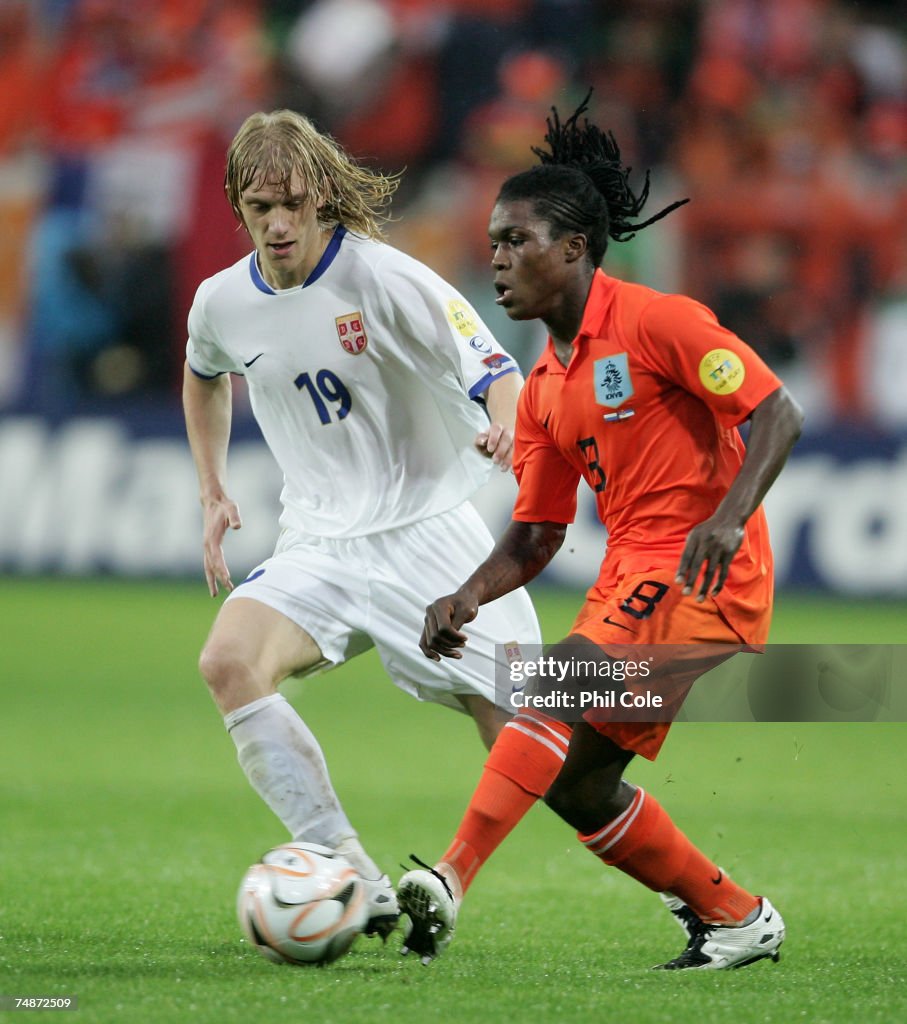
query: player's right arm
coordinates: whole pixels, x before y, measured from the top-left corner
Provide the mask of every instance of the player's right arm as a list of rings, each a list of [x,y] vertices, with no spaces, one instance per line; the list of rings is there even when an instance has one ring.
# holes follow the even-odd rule
[[[229,374],[222,374],[211,379],[203,378],[194,373],[187,362],[184,369],[183,403],[188,439],[198,477],[203,520],[204,571],[211,596],[217,596],[219,583],[229,590],[234,589],[221,544],[227,529],[238,529],[242,526],[238,506],[228,496],[225,488],[227,455],[232,417],[232,389]]]
[[[480,605],[489,603],[531,581],[547,566],[562,545],[568,525],[575,517],[579,472],[565,461],[555,445],[547,428],[548,409],[542,400],[542,415],[535,389],[531,382],[519,394],[514,452],[514,471],[520,487],[510,525],[487,558],[458,590],[435,601],[427,609],[420,647],[428,658],[437,661],[442,657],[461,658],[460,650],[468,640],[461,627],[475,618]]]
[[[533,580],[551,560],[562,545],[568,524],[553,522],[526,522],[513,520],[488,557],[456,592],[438,599],[427,608],[420,648],[429,659],[440,661],[441,656],[458,659],[462,657],[459,649],[465,645],[467,637],[460,628],[475,618],[480,605],[489,603]]]

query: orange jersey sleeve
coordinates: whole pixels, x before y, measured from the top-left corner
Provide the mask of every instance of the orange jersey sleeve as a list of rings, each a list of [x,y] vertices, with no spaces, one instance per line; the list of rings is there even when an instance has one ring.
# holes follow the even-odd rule
[[[518,521],[572,523],[575,519],[580,471],[564,458],[537,412],[539,374],[545,372],[537,367],[530,376],[520,395],[515,433],[513,466],[519,489],[512,517]]]
[[[720,324],[711,310],[691,298],[680,295],[657,295],[640,311],[638,323],[639,339],[651,364],[663,373],[666,378],[680,385],[708,406],[723,428],[735,427],[746,419],[757,405],[780,386],[780,381],[753,349],[732,332]]]

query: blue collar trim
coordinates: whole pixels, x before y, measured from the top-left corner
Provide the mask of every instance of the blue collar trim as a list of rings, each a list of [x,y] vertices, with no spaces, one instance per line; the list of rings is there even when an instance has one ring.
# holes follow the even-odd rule
[[[303,288],[313,284],[325,273],[336,257],[339,252],[342,241],[348,230],[342,225],[338,225],[335,229],[333,235],[319,261],[302,285]],[[251,279],[256,288],[266,294],[273,295],[278,293],[264,279],[260,271],[257,260],[257,252],[253,252],[250,256],[249,267]]]

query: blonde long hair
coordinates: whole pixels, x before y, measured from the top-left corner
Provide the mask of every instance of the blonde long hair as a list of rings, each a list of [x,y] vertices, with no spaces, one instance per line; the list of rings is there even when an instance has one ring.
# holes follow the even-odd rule
[[[259,112],[249,116],[239,129],[228,150],[224,184],[225,193],[238,219],[242,222],[240,203],[242,192],[254,185],[267,183],[289,191],[292,177],[298,171],[307,194],[323,204],[318,212],[319,222],[326,226],[338,223],[357,233],[373,238],[383,238],[382,226],[389,218],[389,203],[399,184],[399,174],[386,175],[358,166],[331,137],[319,132],[309,119],[295,111],[284,109],[269,113]]]

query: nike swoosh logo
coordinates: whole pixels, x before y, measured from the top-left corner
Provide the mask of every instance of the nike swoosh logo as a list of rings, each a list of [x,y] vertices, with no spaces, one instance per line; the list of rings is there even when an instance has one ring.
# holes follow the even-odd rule
[[[264,353],[262,352],[255,356],[254,358],[247,362],[244,362],[243,365],[247,368],[257,361]]]
[[[769,914],[763,920],[767,923],[771,920],[773,916],[773,912],[769,912]]]
[[[723,874],[719,870],[717,878],[711,878],[710,880],[713,884],[718,885],[720,884],[723,878]]]
[[[602,620],[603,622],[611,625],[631,633],[631,634],[636,635],[637,631],[631,629],[631,628],[624,625],[611,619],[610,616],[605,616]]]

